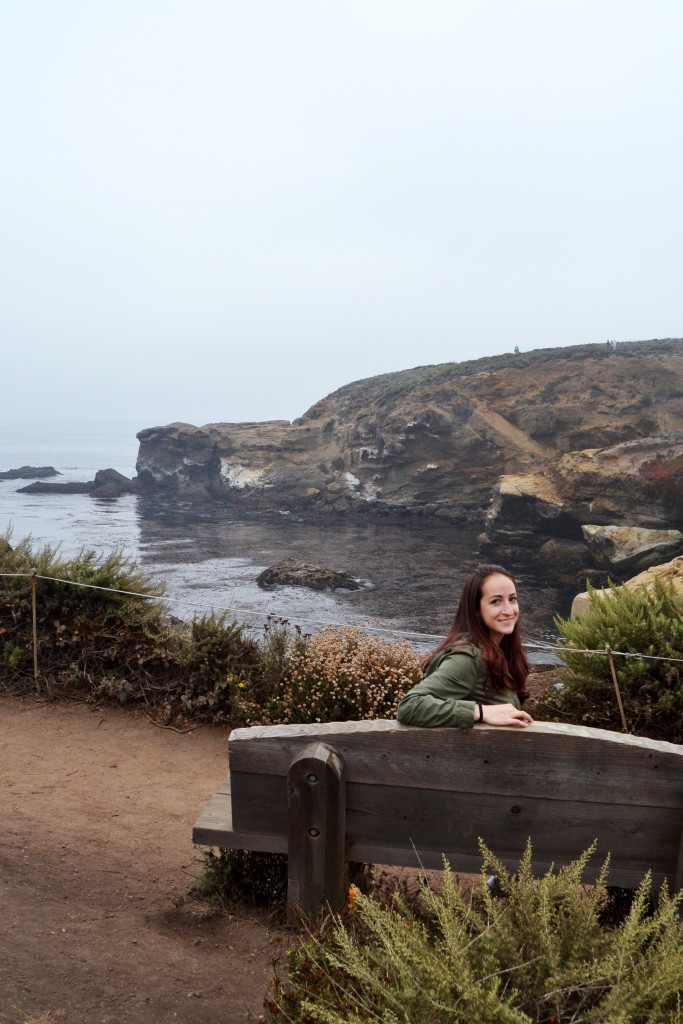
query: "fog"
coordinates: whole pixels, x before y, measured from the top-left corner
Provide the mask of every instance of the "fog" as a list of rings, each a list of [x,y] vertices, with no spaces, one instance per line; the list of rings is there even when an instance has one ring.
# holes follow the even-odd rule
[[[0,49],[0,113],[2,124],[0,279],[3,392],[0,424],[38,410],[42,416],[81,415],[88,420],[127,418],[139,428],[160,423],[292,419],[329,392],[355,379],[418,365],[552,346],[683,335],[681,302],[683,5],[672,0],[380,0],[118,0],[114,5],[91,0],[26,0],[4,10]]]

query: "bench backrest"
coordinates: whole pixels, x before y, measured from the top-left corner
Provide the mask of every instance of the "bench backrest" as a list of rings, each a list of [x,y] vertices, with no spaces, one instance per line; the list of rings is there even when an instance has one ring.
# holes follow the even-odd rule
[[[649,869],[656,885],[667,879],[671,888],[683,885],[683,746],[578,726],[537,723],[527,729],[478,727],[465,734],[452,729],[419,729],[388,721],[261,727],[233,730],[229,742],[233,829],[238,832],[288,837],[287,775],[290,765],[305,746],[318,741],[331,747],[341,759],[345,780],[345,826],[350,860],[412,866],[441,867],[444,854],[456,871],[479,871],[478,836],[507,865],[514,869],[530,836],[535,870],[570,862],[597,839],[599,845],[586,877],[594,875],[607,854],[611,854],[610,883],[635,887]]]

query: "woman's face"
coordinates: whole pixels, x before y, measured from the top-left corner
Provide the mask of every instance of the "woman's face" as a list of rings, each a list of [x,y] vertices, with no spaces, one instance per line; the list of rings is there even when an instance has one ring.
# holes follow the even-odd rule
[[[494,643],[499,644],[503,637],[512,633],[519,617],[516,589],[514,582],[508,577],[500,573],[494,573],[486,578],[482,586],[480,605],[480,616]]]

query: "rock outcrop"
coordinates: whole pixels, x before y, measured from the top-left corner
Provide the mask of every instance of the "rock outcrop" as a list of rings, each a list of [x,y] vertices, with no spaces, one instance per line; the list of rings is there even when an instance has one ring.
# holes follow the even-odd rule
[[[93,481],[79,482],[69,482],[63,483],[38,481],[19,489],[17,493],[46,494],[72,494],[81,493],[90,495],[91,497],[113,499],[129,493],[136,493],[140,490],[137,478],[132,480],[112,468],[98,471]]]
[[[677,530],[651,530],[638,527],[628,527],[612,525],[598,526],[589,524],[582,527],[582,532],[591,551],[596,553],[596,561],[603,566],[613,566],[622,572],[646,569],[659,559],[683,551],[683,533]]]
[[[482,359],[467,363],[421,367],[350,384],[317,403],[298,420],[197,426],[176,423],[139,432],[138,482],[143,491],[165,493],[183,499],[214,499],[240,507],[346,511],[373,509],[383,512],[396,510],[482,525],[498,479],[506,478],[495,495],[486,528],[492,539],[537,547],[551,539],[581,546],[583,523],[640,525],[650,528],[676,528],[683,516],[680,481],[683,470],[683,419],[683,342],[656,341],[607,346],[591,345]]]
[[[24,466],[9,470],[4,472],[0,472],[0,480],[35,479],[39,479],[48,478],[60,475],[58,471],[53,467],[41,467]]]
[[[650,567],[636,576],[626,581],[623,585],[629,589],[637,589],[641,587],[652,589],[655,580],[658,579],[665,583],[672,583],[677,594],[683,594],[683,556],[679,556],[666,563]],[[570,618],[577,618],[590,608],[590,600],[587,592],[582,592],[575,597],[571,607]],[[611,593],[609,589],[595,591],[602,597]]]
[[[40,494],[89,494],[94,486],[94,481],[79,482],[51,483],[38,481],[24,487],[17,489],[17,493]]]
[[[280,585],[300,586],[316,590],[356,590],[363,589],[364,585],[363,581],[344,572],[331,570],[313,563],[308,563],[292,558],[288,558],[265,570],[256,579],[258,586],[269,587]]]

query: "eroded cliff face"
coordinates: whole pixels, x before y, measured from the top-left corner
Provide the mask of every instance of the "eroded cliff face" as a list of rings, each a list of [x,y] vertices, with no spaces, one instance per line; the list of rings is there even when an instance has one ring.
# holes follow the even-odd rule
[[[674,460],[681,457],[674,435],[683,426],[683,342],[655,341],[606,346],[598,345],[549,350],[401,371],[350,384],[317,403],[298,420],[195,426],[177,423],[141,431],[137,469],[141,488],[193,499],[209,497],[247,508],[300,508],[343,511],[368,509],[397,510],[482,524],[499,479],[506,476],[536,477],[552,490],[549,516],[574,522],[573,506],[604,502],[612,522],[628,516],[630,485],[623,482],[621,470],[608,454],[597,456],[594,452],[658,438],[656,457],[637,457],[638,473],[646,481],[638,495],[638,508],[656,499],[666,521],[676,515],[676,494],[666,506],[655,494],[666,476],[669,489],[678,487],[661,454],[668,442]],[[595,484],[594,467],[600,464],[599,482]]]

